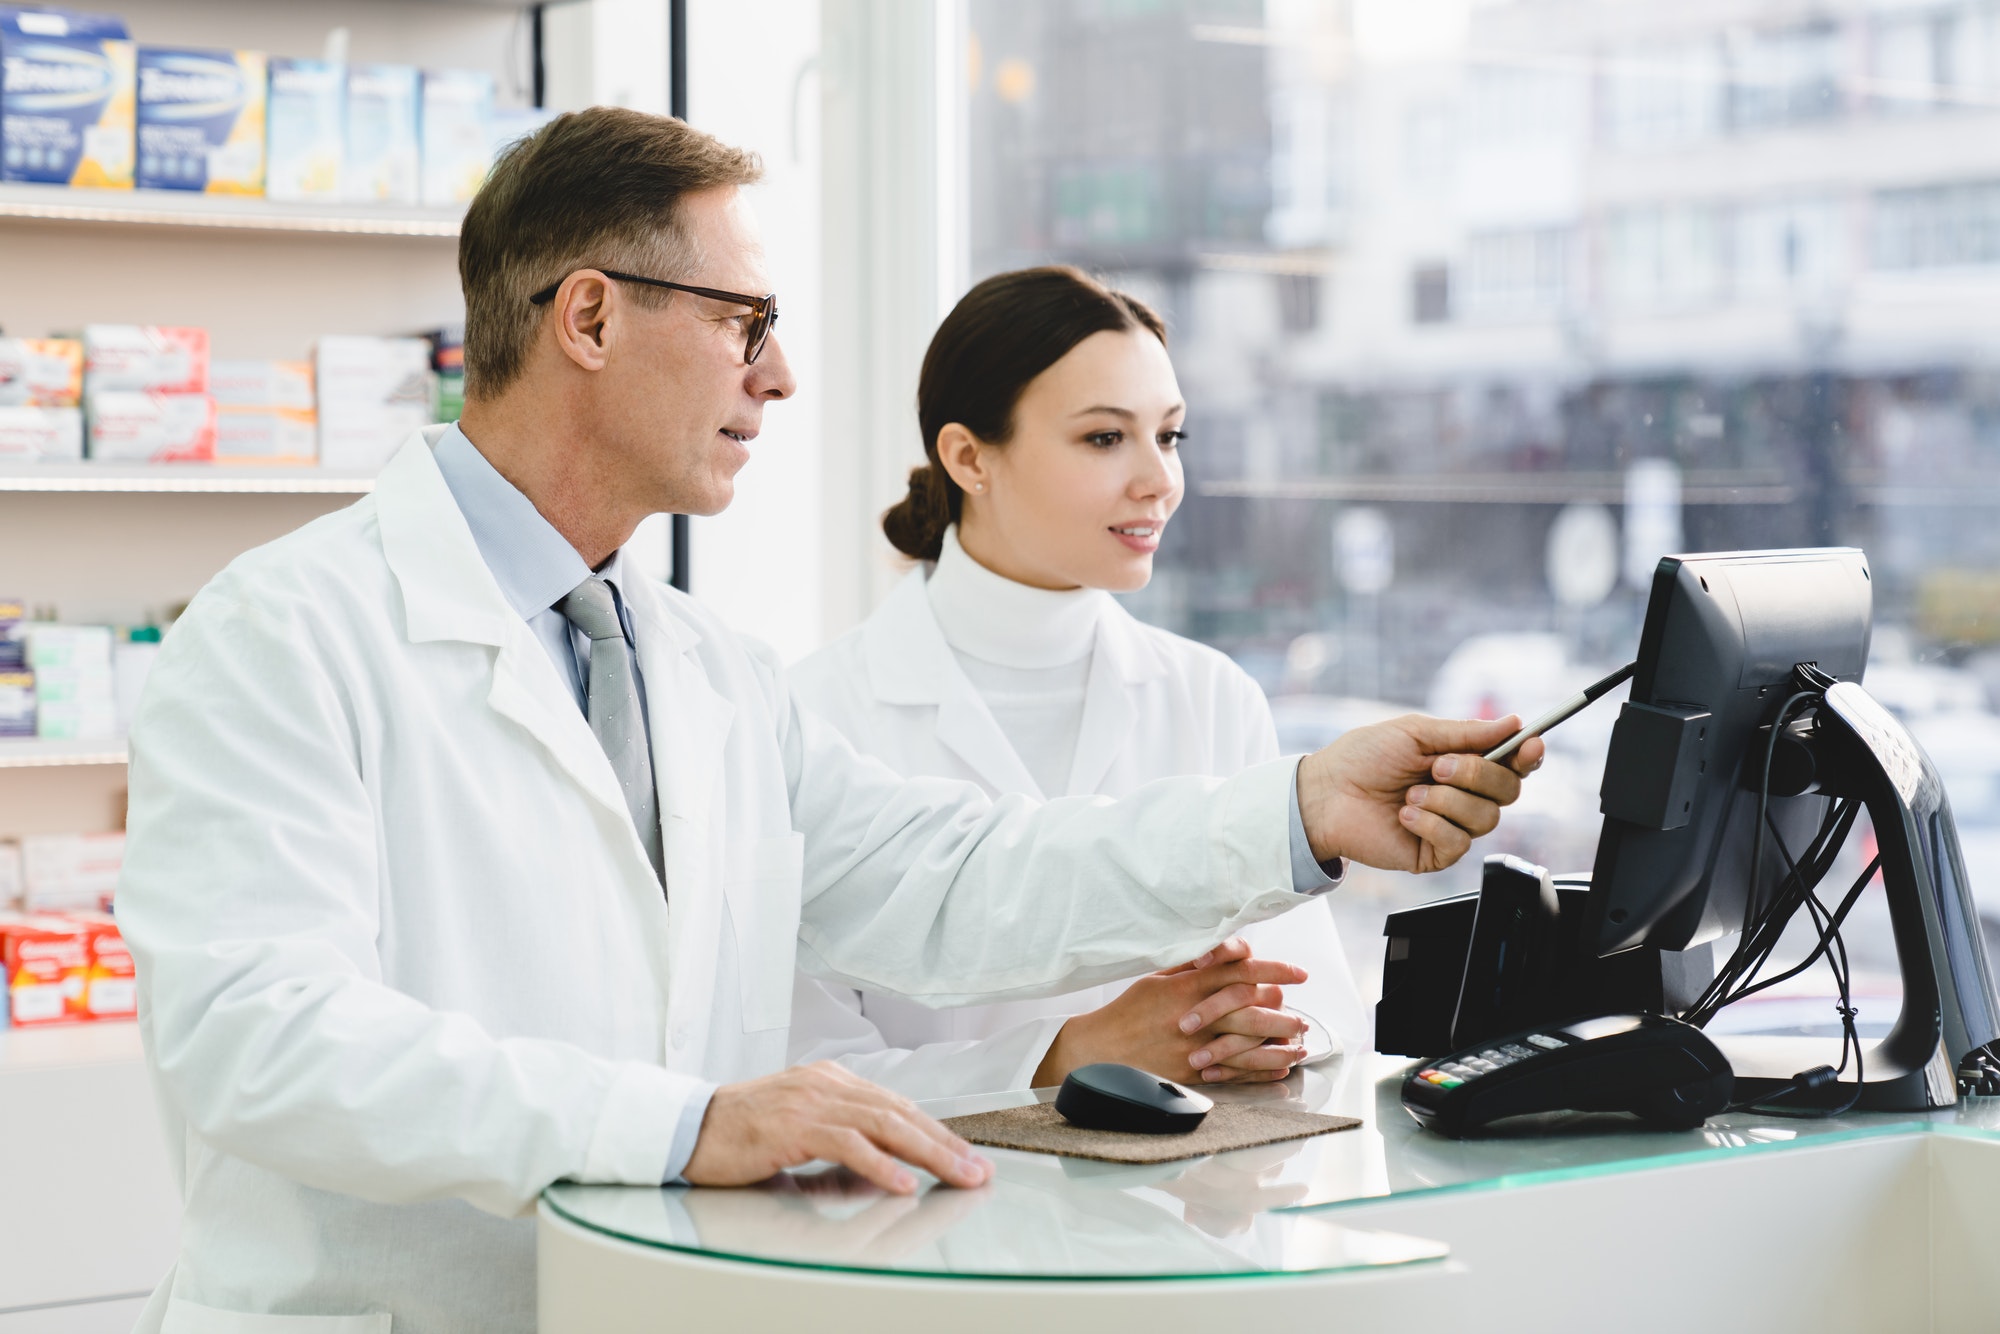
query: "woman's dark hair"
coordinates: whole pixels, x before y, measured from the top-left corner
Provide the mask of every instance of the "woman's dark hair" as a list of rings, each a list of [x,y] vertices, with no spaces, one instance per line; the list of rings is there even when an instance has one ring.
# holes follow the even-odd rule
[[[883,515],[882,529],[894,548],[913,559],[934,560],[941,554],[944,530],[959,519],[963,493],[939,462],[938,441],[943,427],[956,421],[985,444],[1004,444],[1012,437],[1014,411],[1029,383],[1094,333],[1145,330],[1166,342],[1165,324],[1150,307],[1070,266],[1044,266],[995,275],[973,286],[944,319],[929,345],[921,368],[917,407],[928,462],[911,471],[907,496]]]

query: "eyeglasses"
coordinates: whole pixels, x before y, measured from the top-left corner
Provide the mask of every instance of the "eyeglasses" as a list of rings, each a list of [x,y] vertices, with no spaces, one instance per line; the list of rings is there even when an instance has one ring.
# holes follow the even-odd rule
[[[746,328],[745,365],[753,365],[760,355],[778,318],[777,298],[774,293],[758,297],[655,279],[606,269],[598,269],[604,276],[618,281],[639,283],[749,307],[752,313]],[[529,297],[531,304],[544,305],[553,299],[563,280],[559,280]]]

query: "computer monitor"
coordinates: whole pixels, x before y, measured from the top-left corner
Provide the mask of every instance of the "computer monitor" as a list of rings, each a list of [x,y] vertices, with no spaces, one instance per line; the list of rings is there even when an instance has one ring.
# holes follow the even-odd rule
[[[1583,924],[1583,944],[1602,958],[1640,945],[1677,952],[1743,929],[1748,909],[1774,890],[1783,865],[1773,840],[1765,839],[1762,877],[1751,875],[1764,752],[1757,741],[1792,690],[1796,664],[1811,663],[1838,681],[1860,682],[1867,656],[1872,622],[1871,580],[1865,554],[1851,547],[1669,556],[1656,567],[1628,703],[1613,730],[1602,793],[1604,817]],[[1786,846],[1802,851],[1825,816],[1829,797],[1811,794],[1769,799],[1768,810]]]

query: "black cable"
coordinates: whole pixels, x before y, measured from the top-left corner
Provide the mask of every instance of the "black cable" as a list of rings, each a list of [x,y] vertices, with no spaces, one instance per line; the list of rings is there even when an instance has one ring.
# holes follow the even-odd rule
[[[1852,799],[1834,802],[1801,858],[1794,858],[1769,810],[1771,779],[1778,739],[1800,703],[1822,701],[1833,679],[1802,664],[1796,674],[1802,686],[1780,705],[1766,741],[1751,854],[1743,931],[1737,947],[1699,998],[1681,1017],[1701,1027],[1723,1008],[1796,976],[1823,958],[1835,983],[1843,1036],[1839,1066],[1814,1066],[1774,1092],[1730,1104],[1730,1110],[1754,1110],[1762,1114],[1789,1117],[1831,1117],[1855,1107],[1865,1082],[1864,1057],[1851,990],[1851,966],[1840,930],[1860,895],[1881,866],[1879,853],[1832,911],[1816,892],[1859,816],[1863,803]],[[1759,981],[1758,977],[1801,907],[1810,915],[1817,939],[1805,960],[1775,977]],[[1852,1061],[1854,1084],[1846,1100],[1832,1109],[1773,1107],[1772,1102],[1837,1083]],[[1757,906],[1767,831],[1785,862],[1785,872],[1768,900]]]

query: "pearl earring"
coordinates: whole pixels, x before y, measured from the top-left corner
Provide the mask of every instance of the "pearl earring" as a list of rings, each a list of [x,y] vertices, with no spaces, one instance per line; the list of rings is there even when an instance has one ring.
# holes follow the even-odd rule
[[[976,492],[983,492],[984,488],[984,483],[976,483],[974,489]]]

